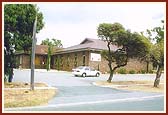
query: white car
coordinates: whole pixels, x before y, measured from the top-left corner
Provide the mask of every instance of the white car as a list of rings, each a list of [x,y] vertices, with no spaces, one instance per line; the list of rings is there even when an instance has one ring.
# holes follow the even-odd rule
[[[94,76],[99,77],[100,75],[100,71],[98,71],[88,66],[80,66],[74,69],[71,70],[73,71],[72,74],[74,74],[76,76],[80,76],[84,77],[89,76]]]

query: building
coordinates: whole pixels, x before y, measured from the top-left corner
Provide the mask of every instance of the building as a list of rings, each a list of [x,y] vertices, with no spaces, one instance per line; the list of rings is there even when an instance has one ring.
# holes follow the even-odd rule
[[[102,50],[107,50],[107,43],[103,41],[98,39],[94,39],[86,38],[80,44],[57,51],[52,55],[52,62],[51,64],[53,69],[61,70],[66,71],[71,71],[73,68],[84,65],[89,66],[101,71],[101,72],[106,73],[104,72],[109,72],[109,69],[107,61],[102,57],[101,58],[101,54],[100,54]],[[146,70],[146,63],[138,61],[137,59],[130,59],[130,60],[126,66],[123,68],[126,68],[127,72],[132,71],[132,70],[136,72],[143,70]],[[115,51],[118,47],[112,44],[111,49]]]
[[[36,45],[35,52],[35,68],[38,69],[45,69],[46,67],[47,62],[48,46],[46,45]],[[26,52],[20,51],[21,52],[16,52],[15,56],[16,58],[16,67],[19,68],[31,68],[31,54],[30,52]],[[60,49],[55,47],[54,46],[54,51],[58,49]]]
[[[72,71],[73,68],[80,66],[89,66],[101,71],[102,72],[104,73],[109,72],[108,62],[101,56],[101,51],[103,50],[107,50],[107,43],[103,41],[98,39],[94,39],[86,38],[80,44],[66,48],[59,48],[55,47],[53,48],[53,52],[51,58],[51,69],[61,70],[66,71]],[[47,62],[47,58],[48,46],[44,45],[36,45],[35,56],[35,68],[38,69],[46,69]],[[21,52],[17,52],[16,55],[16,64],[18,68],[30,68],[31,66],[31,57],[30,53]],[[125,68],[127,72],[131,71],[138,72],[143,70],[144,72],[146,69],[146,63],[144,62],[140,62],[139,60],[135,59],[130,59],[126,66],[121,68]],[[111,49],[114,51],[117,50],[118,47],[114,45],[111,45]]]

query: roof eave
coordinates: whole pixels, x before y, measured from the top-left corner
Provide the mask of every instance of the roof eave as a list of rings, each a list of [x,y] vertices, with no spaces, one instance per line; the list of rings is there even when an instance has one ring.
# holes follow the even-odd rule
[[[100,49],[90,48],[81,48],[83,49],[78,49],[65,51],[56,52],[52,55],[62,54],[75,52],[86,51],[102,51],[104,49]]]

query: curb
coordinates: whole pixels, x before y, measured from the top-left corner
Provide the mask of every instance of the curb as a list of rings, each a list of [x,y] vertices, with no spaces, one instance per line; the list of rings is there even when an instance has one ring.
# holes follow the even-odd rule
[[[52,72],[50,73],[58,72],[62,73],[65,72],[69,72],[67,71],[60,71],[52,69],[51,69],[48,71],[45,69],[36,69],[33,71],[37,72]],[[15,71],[19,71],[17,70],[22,71],[31,71],[31,69],[14,69]]]
[[[107,86],[103,85],[99,85],[95,82],[92,83],[92,84],[99,87],[112,88],[119,88],[117,87],[122,85],[115,85],[111,86],[113,85],[109,86],[111,85]],[[125,84],[124,86],[126,86]]]
[[[127,85],[99,85],[95,82],[92,82],[93,85],[101,87],[115,88],[126,87],[130,86],[134,86],[137,85],[135,86],[140,85],[138,86],[143,85],[153,85],[151,84],[141,84]],[[159,84],[163,84],[165,83],[161,83]]]

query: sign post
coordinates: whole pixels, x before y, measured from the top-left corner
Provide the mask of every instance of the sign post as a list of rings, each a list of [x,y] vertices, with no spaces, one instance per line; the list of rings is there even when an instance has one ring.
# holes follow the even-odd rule
[[[32,41],[32,48],[31,61],[31,79],[30,90],[34,90],[34,76],[35,62],[35,53],[36,39],[36,30],[37,20],[37,16],[36,16],[33,28],[33,32]]]

